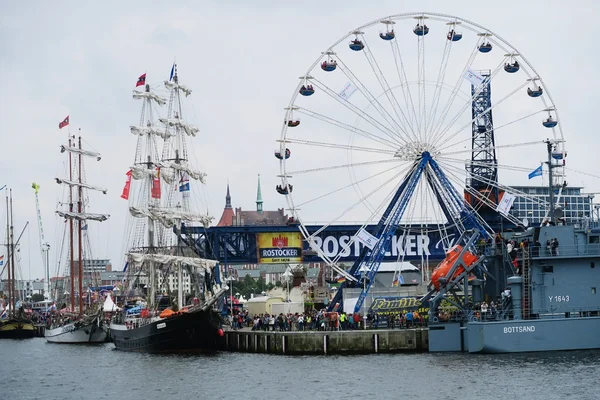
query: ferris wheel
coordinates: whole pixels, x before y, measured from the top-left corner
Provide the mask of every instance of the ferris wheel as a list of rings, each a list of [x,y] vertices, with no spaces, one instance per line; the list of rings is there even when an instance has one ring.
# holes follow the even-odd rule
[[[458,17],[433,13],[406,13],[382,18],[356,28],[324,50],[300,78],[284,114],[282,131],[275,154],[280,163],[278,192],[284,196],[307,241],[313,248],[314,237],[329,226],[352,223],[365,227],[372,224],[396,224],[389,229],[417,230],[422,233],[454,227],[460,231],[474,225],[489,233],[489,227],[480,215],[484,208],[495,210],[502,196],[494,193],[511,193],[541,204],[544,200],[531,194],[514,190],[510,186],[531,184],[528,175],[547,159],[547,142],[555,159],[562,160],[566,155],[558,113],[545,82],[521,52],[504,39],[485,27]],[[560,167],[553,169],[555,181],[562,183],[564,172]],[[309,233],[307,225],[324,226],[320,231]],[[335,259],[318,252],[327,263],[336,263]],[[519,218],[509,213],[505,216],[519,224]]]

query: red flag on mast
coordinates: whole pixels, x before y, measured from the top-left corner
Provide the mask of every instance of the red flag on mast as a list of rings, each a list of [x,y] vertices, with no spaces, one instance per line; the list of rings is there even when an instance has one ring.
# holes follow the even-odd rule
[[[69,116],[67,116],[63,121],[59,123],[59,129],[61,129],[66,126],[69,125]]]
[[[138,79],[136,85],[136,87],[145,85],[146,75],[146,73],[143,73]]]
[[[121,198],[128,200],[129,196],[130,189],[132,176],[131,170],[129,170],[126,175],[127,175],[127,179],[122,193]]]
[[[160,168],[157,168],[157,176],[153,177],[152,196],[152,198],[156,199],[160,199],[161,197],[160,173]]]

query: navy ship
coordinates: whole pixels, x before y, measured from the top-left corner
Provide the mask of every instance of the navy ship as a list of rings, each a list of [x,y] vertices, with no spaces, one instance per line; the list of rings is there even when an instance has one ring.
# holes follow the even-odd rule
[[[567,224],[560,207],[556,207],[540,226],[525,228],[520,232],[498,233],[495,243],[478,255],[475,246],[480,234],[475,230],[464,232],[457,245],[448,251],[446,258],[434,271],[429,293],[420,300],[429,303],[429,351],[460,351],[474,353],[501,353],[593,349],[600,348],[600,263],[600,223],[589,218],[572,225]],[[492,274],[495,290],[486,290]],[[484,302],[485,297],[495,302],[493,309]],[[552,183],[550,189],[550,204],[554,204]]]

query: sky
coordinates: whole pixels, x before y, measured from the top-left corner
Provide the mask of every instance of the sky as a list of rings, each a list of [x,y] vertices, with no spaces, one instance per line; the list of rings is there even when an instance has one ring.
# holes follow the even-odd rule
[[[569,168],[598,176],[597,161],[600,140],[596,132],[597,102],[600,80],[596,79],[600,5],[593,1],[531,1],[515,3],[471,1],[419,1],[417,10],[415,1],[316,1],[290,2],[262,1],[180,1],[168,4],[162,1],[108,1],[89,3],[70,1],[0,2],[0,156],[1,186],[6,185],[13,190],[15,230],[19,232],[29,222],[21,243],[21,266],[23,277],[43,277],[32,181],[40,184],[40,206],[46,239],[52,246],[51,263],[55,265],[63,224],[55,212],[61,193],[53,178],[62,175],[65,158],[58,147],[80,128],[86,145],[102,154],[101,162],[86,164],[87,181],[108,188],[108,195],[91,196],[91,211],[111,214],[110,220],[91,228],[94,257],[111,259],[115,268],[120,268],[127,203],[119,197],[135,152],[135,139],[128,127],[138,123],[141,103],[130,96],[138,76],[145,72],[153,88],[167,78],[174,59],[181,78],[194,92],[186,102],[187,119],[201,129],[192,142],[193,160],[208,176],[201,205],[218,220],[224,206],[226,186],[229,181],[234,208],[255,209],[257,177],[260,173],[265,210],[287,207],[284,199],[272,189],[278,184],[279,165],[273,156],[286,107],[298,84],[298,77],[304,74],[323,51],[356,27],[388,15],[414,11],[440,12],[471,20],[501,35],[524,54],[551,90],[567,143]],[[600,178],[575,173],[567,178],[570,184],[585,186],[588,192],[600,192]],[[71,123],[68,129],[58,130],[58,124],[69,114]],[[6,221],[2,204],[1,224]]]

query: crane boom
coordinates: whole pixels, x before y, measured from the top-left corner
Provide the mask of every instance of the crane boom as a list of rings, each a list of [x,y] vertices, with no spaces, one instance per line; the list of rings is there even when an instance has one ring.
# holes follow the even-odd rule
[[[49,264],[49,253],[50,245],[45,240],[39,202],[39,191],[40,187],[37,183],[33,182],[31,187],[34,189],[38,224],[40,247],[42,259],[42,264],[44,268],[45,275],[44,286],[44,296],[46,300],[50,300],[50,287]]]

